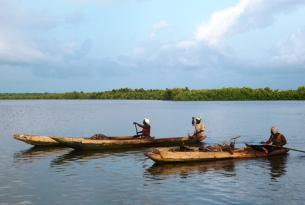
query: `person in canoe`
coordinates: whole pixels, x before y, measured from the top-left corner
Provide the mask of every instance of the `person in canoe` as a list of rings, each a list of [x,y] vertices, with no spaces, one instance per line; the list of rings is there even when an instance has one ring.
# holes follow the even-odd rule
[[[192,124],[194,127],[194,132],[192,136],[196,136],[205,137],[205,127],[202,121],[202,118],[200,117],[192,117]]]
[[[142,130],[138,132],[137,130],[137,135],[134,137],[141,137],[139,138],[145,137],[143,138],[148,138],[152,137],[150,135],[151,126],[150,125],[150,120],[148,118],[144,118],[143,123],[143,125],[139,123],[135,122],[133,122],[134,125],[139,127],[143,129]]]
[[[272,127],[271,130],[271,134],[268,140],[266,141],[262,141],[261,144],[265,145],[273,145],[273,147],[268,147],[266,146],[266,151],[270,153],[271,152],[277,150],[282,149],[283,146],[287,144],[287,141],[284,135],[280,133],[279,132],[278,128],[274,127]]]

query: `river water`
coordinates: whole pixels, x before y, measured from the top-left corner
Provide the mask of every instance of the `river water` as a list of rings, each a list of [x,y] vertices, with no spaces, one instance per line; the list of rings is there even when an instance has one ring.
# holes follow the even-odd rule
[[[47,135],[76,136],[90,136],[96,133],[103,133],[107,135],[134,135],[135,131],[132,121],[141,122],[144,116],[150,118],[152,126],[152,135],[159,137],[181,136],[192,132],[191,121],[192,116],[202,116],[206,125],[208,138],[205,143],[220,143],[231,137],[240,136],[238,143],[241,147],[244,142],[257,142],[268,138],[271,126],[276,125],[287,138],[289,146],[305,150],[305,101],[217,102],[176,102],[154,101],[132,101],[42,100],[28,101],[0,101],[0,205],[21,204],[71,204],[75,205],[82,204],[153,204],[283,204],[297,205],[305,203],[305,154],[292,152],[287,156],[268,159],[232,160],[204,163],[180,164],[157,166],[143,155],[149,149],[107,151],[103,152],[81,152],[68,148],[60,148],[36,149],[27,144],[17,141],[12,138],[13,133],[23,133]]]

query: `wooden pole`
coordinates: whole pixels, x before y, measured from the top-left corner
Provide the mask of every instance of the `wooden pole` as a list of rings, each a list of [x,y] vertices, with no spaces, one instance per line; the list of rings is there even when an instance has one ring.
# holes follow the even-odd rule
[[[136,131],[136,135],[138,136],[138,131],[136,123],[135,125],[134,123]]]
[[[293,148],[283,147],[283,148],[294,151],[305,153],[305,151],[303,150],[301,150]]]
[[[303,150],[301,150],[293,148],[287,147],[283,147],[272,145],[271,146],[279,148],[282,148],[294,151],[305,153],[305,151]]]

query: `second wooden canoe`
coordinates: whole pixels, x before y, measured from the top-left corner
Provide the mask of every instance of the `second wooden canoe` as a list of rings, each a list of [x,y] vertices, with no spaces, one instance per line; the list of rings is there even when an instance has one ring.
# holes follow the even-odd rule
[[[162,138],[154,139],[156,138],[151,138],[117,137],[110,137],[106,139],[101,139],[95,140],[97,139],[79,138],[53,137],[51,138],[56,141],[62,145],[76,149],[96,150],[113,149],[131,148],[144,147],[172,146],[187,145],[199,143],[206,138],[204,137],[197,137],[183,136],[185,137]]]

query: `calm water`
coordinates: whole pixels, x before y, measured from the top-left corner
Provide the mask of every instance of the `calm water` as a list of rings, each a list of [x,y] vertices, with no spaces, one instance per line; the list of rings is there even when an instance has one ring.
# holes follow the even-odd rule
[[[12,139],[13,133],[21,133],[74,136],[90,136],[96,133],[103,133],[107,135],[133,135],[135,132],[132,121],[141,121],[143,117],[150,117],[153,129],[152,134],[159,137],[184,135],[191,132],[191,117],[195,115],[202,116],[206,125],[208,138],[206,143],[221,143],[224,139],[241,135],[239,143],[260,141],[268,137],[270,127],[275,124],[287,138],[291,147],[305,149],[305,102],[170,102],[148,101],[0,101],[0,205],[15,204],[89,204],[243,204],[305,204],[305,154],[292,152],[286,157],[278,157],[271,159],[241,160],[233,160],[204,163],[159,166],[155,165],[142,154],[148,149],[108,152],[78,152],[68,148],[35,149],[29,145]]]

